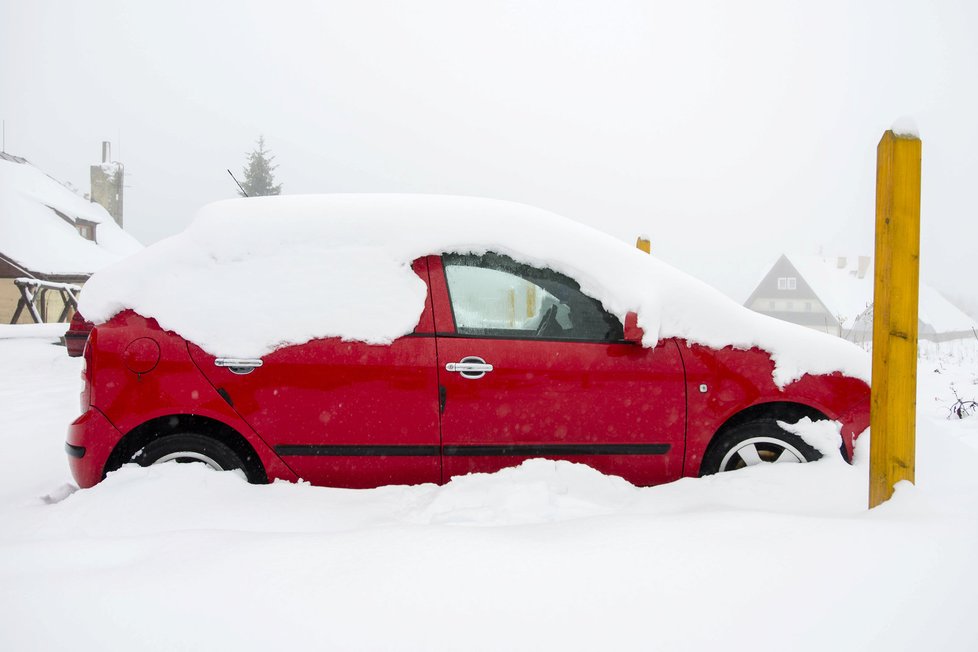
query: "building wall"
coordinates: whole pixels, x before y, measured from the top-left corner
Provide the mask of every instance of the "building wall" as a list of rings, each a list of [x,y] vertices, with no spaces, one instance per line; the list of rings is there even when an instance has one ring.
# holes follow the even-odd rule
[[[14,283],[12,279],[0,278],[0,323],[9,324],[16,310],[18,302],[21,297],[20,292]],[[47,291],[44,301],[44,309],[42,315],[47,323],[54,323],[60,315],[64,307],[64,303],[59,292],[55,291]],[[35,323],[26,307],[19,317],[17,323],[24,324]],[[68,316],[70,320],[71,311]]]
[[[795,308],[788,308],[776,300],[760,299],[748,307],[757,312],[776,318],[837,336],[841,336],[842,332],[837,320],[823,308],[819,302],[803,302],[795,301]],[[804,306],[805,303],[810,304],[811,308],[806,310]],[[771,308],[771,302],[777,303],[777,307]]]
[[[14,284],[12,279],[5,279],[0,279],[0,323],[5,324],[9,324],[16,309],[17,302],[20,297],[19,291]],[[25,314],[19,321],[21,323],[29,323],[32,321],[29,314]],[[26,316],[26,322],[23,320]]]

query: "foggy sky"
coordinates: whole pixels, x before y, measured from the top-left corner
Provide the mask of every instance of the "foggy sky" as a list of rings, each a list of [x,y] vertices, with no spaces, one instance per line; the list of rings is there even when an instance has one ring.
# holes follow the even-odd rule
[[[112,140],[114,157],[126,165],[125,227],[145,244],[178,232],[206,202],[236,196],[227,168],[238,174],[259,133],[276,156],[283,192],[429,192],[480,195],[532,203],[592,225],[630,242],[640,233],[650,235],[656,254],[742,300],[782,251],[870,253],[875,189],[875,147],[882,133],[903,115],[913,117],[923,138],[922,273],[940,289],[978,302],[978,226],[971,194],[978,172],[976,4],[965,1],[882,2],[640,1],[203,2],[39,1],[0,0],[0,116],[6,123],[6,151],[26,157],[52,175],[88,191],[88,165],[98,162],[101,140]]]

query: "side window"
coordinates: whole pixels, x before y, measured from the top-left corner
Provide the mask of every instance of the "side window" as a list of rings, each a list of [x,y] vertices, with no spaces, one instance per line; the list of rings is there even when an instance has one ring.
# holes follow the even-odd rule
[[[541,269],[522,264],[499,254],[488,253],[484,255],[444,254],[443,261],[457,332],[461,335],[480,337],[502,337],[518,339],[571,340],[611,342],[623,339],[623,328],[619,320],[605,311],[598,301],[582,293],[578,283],[566,276],[545,268]]]

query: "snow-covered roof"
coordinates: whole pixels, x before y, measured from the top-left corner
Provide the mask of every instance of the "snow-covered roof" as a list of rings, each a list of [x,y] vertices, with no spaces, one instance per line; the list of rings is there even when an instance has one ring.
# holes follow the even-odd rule
[[[62,275],[86,275],[141,249],[142,245],[119,227],[101,205],[86,200],[24,159],[7,155],[0,158],[0,254],[31,272]],[[96,243],[81,236],[74,225],[80,220],[96,223]]]
[[[674,337],[711,346],[759,347],[770,352],[776,364],[775,381],[782,385],[805,374],[839,371],[869,380],[869,359],[863,351],[850,343],[749,311],[713,288],[604,233],[543,210],[511,202],[463,197],[412,195],[289,195],[224,201],[206,206],[184,232],[148,247],[143,253],[101,270],[87,283],[80,310],[90,319],[100,322],[127,308],[156,319],[163,328],[173,330],[213,354],[246,357],[260,356],[281,346],[323,336],[382,344],[413,331],[424,306],[426,287],[409,266],[414,259],[428,254],[496,251],[531,265],[550,267],[577,280],[582,289],[622,319],[627,311],[637,311],[648,347],[661,338]]]
[[[964,332],[978,330],[978,322],[962,311],[949,301],[938,291],[929,285],[921,283],[919,291],[919,319],[923,327],[932,329],[936,333]]]
[[[839,257],[789,254],[785,254],[786,258],[810,287],[829,312],[847,326],[851,326],[855,318],[865,311],[873,299],[873,268],[870,260],[863,276],[859,276],[859,256],[844,257],[846,263],[842,268],[838,267]]]
[[[839,268],[840,257],[784,254],[831,314],[837,317],[847,327],[851,327],[854,322],[873,302],[874,284],[873,258],[865,257],[866,262],[865,273],[860,277],[859,256],[843,257],[846,263]],[[918,310],[921,327],[935,333],[946,333],[968,331],[978,327],[978,323],[951,303],[936,290],[922,281],[919,288],[919,306]]]

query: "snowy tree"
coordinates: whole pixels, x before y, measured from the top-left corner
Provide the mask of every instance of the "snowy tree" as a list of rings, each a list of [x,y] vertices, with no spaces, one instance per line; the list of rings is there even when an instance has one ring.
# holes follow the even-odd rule
[[[244,179],[240,193],[243,196],[254,197],[258,196],[277,195],[281,193],[281,184],[275,184],[273,171],[279,166],[271,164],[275,157],[271,155],[270,151],[265,149],[264,137],[260,136],[257,142],[257,147],[251,152],[247,154],[247,164],[244,169]]]

